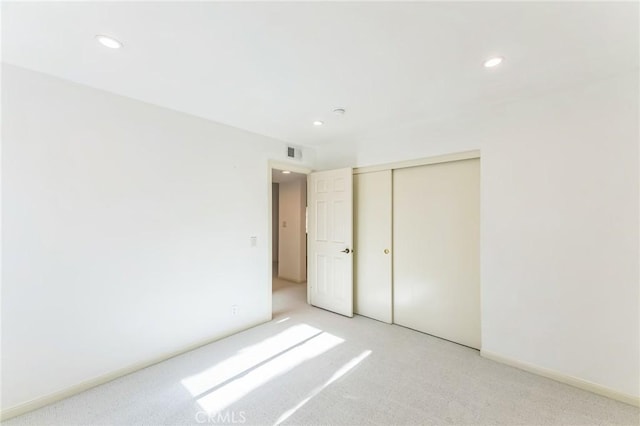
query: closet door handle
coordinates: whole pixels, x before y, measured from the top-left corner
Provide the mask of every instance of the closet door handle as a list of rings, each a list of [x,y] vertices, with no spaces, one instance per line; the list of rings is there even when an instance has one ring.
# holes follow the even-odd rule
[[[384,249],[384,254],[389,254],[390,252],[390,250],[388,249]]]
[[[341,252],[349,254],[351,252],[349,248],[347,248],[341,251]]]

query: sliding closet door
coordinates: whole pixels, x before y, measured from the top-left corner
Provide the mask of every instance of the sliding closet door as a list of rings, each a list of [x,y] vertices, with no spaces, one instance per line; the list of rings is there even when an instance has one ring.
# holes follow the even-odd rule
[[[354,175],[354,299],[354,310],[358,314],[389,323],[392,323],[392,265],[391,258],[392,206],[392,177],[391,170],[386,170]]]
[[[478,159],[472,159],[394,170],[393,179],[393,232],[394,254],[393,266],[394,296],[394,323],[421,331],[475,348],[480,348],[480,288],[479,249],[480,165]]]

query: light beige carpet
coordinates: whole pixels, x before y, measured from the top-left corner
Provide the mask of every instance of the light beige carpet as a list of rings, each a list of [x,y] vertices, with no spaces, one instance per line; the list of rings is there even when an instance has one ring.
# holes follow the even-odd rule
[[[274,280],[274,320],[267,323],[114,381],[50,406],[6,422],[6,426],[31,425],[182,425],[206,424],[382,425],[640,425],[640,412],[637,408],[481,358],[477,351],[410,330],[361,317],[350,319],[305,305],[305,286]]]

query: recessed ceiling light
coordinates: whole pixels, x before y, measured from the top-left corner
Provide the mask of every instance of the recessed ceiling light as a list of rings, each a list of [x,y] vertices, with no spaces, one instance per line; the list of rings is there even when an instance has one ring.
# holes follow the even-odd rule
[[[346,111],[344,108],[337,108],[333,110],[334,113],[340,115],[344,115]]]
[[[284,170],[281,172],[284,174],[290,174],[291,172],[292,171]]]
[[[322,126],[324,124],[323,121],[322,121],[317,120],[313,122],[313,125],[316,126]]]
[[[499,65],[503,62],[504,58],[502,57],[494,57],[487,59],[484,63],[484,67],[489,68],[495,67]]]
[[[120,41],[119,41],[111,37],[104,35],[96,35],[95,37],[99,43],[100,43],[104,46],[113,49],[118,49],[124,46],[123,45]]]

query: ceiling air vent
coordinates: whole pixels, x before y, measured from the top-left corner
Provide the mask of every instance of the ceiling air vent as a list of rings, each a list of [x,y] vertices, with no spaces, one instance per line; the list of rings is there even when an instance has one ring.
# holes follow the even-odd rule
[[[288,148],[287,146],[287,156],[288,158],[300,160],[302,157],[302,152],[300,148],[294,147],[289,146]]]

